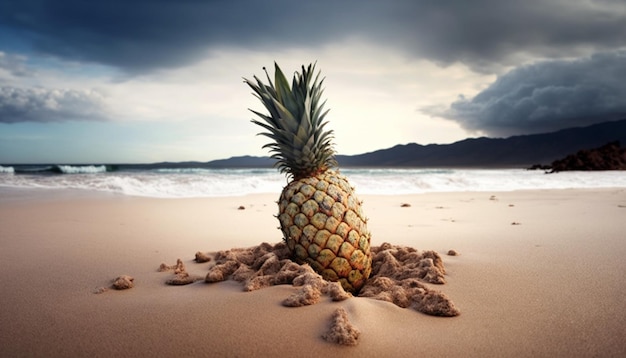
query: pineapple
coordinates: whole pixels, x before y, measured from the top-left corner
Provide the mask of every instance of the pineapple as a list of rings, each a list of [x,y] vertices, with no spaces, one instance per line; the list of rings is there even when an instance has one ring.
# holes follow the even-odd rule
[[[289,180],[278,201],[280,229],[294,260],[301,264],[308,264],[328,281],[339,281],[345,290],[356,294],[364,284],[371,272],[370,233],[367,228],[367,221],[362,210],[362,203],[356,196],[346,177],[339,173],[332,142],[333,132],[324,128],[327,123],[324,119],[329,110],[323,111],[325,102],[321,101],[323,79],[318,72],[314,77],[315,64],[310,64],[307,69],[302,65],[302,73],[295,73],[290,86],[279,66],[275,63],[275,76],[273,84],[266,70],[267,85],[254,75],[254,81],[244,79],[264,105],[270,115],[250,110],[263,120],[251,120],[267,131],[260,133],[273,140],[263,148],[269,148],[281,173],[286,173]]]

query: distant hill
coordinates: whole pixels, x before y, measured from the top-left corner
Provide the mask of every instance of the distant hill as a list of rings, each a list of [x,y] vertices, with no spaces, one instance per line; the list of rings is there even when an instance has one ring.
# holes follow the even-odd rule
[[[268,157],[244,156],[240,156],[238,157],[234,157],[227,159],[215,160],[207,163],[207,165],[213,168],[259,168],[272,167],[276,161]]]
[[[583,149],[595,148],[614,141],[626,142],[626,119],[606,122],[585,127],[570,128],[550,133],[514,136],[506,138],[488,138],[484,137],[467,139],[450,144],[441,145],[437,144],[423,145],[412,143],[352,156],[338,155],[337,159],[341,167],[528,167],[535,164],[549,164],[558,159]],[[266,157],[257,157],[245,156],[207,162],[205,166],[222,168],[231,167],[271,167],[274,161]]]

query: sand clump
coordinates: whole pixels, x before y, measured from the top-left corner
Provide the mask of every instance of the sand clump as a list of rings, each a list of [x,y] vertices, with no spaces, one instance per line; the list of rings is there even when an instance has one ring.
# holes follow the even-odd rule
[[[322,335],[322,338],[327,341],[333,343],[343,345],[353,346],[357,344],[360,335],[360,331],[352,325],[348,318],[348,314],[344,308],[342,307],[336,309],[331,318],[331,325],[328,331]]]
[[[132,288],[134,287],[134,278],[128,275],[122,275],[118,277],[113,281],[112,287],[117,290],[122,290]]]
[[[255,247],[244,249],[235,249],[220,251],[215,254],[215,260],[205,278],[205,282],[212,283],[231,279],[242,283],[244,291],[251,291],[274,285],[291,284],[299,289],[283,301],[283,305],[290,307],[298,307],[318,303],[325,294],[334,301],[341,301],[353,296],[344,290],[339,283],[326,281],[309,266],[297,264],[290,259],[289,251],[284,243],[273,245],[265,243]],[[445,284],[445,269],[441,256],[433,251],[419,251],[415,249],[383,243],[380,247],[372,247],[373,260],[371,276],[361,290],[358,296],[371,298],[390,302],[402,308],[412,308],[423,313],[439,316],[457,316],[460,312],[445,294],[428,288],[424,283],[437,284]]]
[[[171,278],[167,280],[166,279],[166,284],[171,285],[186,285],[201,280],[201,278],[190,275],[189,273],[185,271],[174,275],[175,276]]]
[[[215,264],[210,267],[205,279],[206,283],[211,283],[223,281],[229,278],[243,284],[244,291],[252,291],[275,285],[290,284],[300,288],[295,293],[283,301],[283,305],[290,307],[296,307],[318,303],[323,294],[330,294],[334,299],[349,295],[339,286],[343,292],[339,292],[337,287],[329,288],[329,284],[308,265],[300,265],[290,260],[288,249],[284,243],[280,243],[274,246],[264,243],[258,246],[247,249],[235,249],[220,251],[215,254]]]
[[[190,275],[187,271],[185,266],[181,259],[177,259],[177,263],[174,265],[169,265],[162,263],[158,269],[159,272],[174,271],[174,276],[166,281],[166,284],[171,285],[186,285],[201,280],[202,278]]]
[[[203,263],[211,261],[211,257],[207,254],[199,251],[195,253],[195,261],[198,263]]]
[[[384,242],[380,247],[372,247],[373,260],[372,261],[372,273],[371,277],[389,277],[401,281],[408,278],[413,278],[420,279],[428,283],[441,284],[445,284],[445,270],[441,256],[437,253],[433,251],[418,252],[415,248],[396,246]]]
[[[298,289],[282,301],[282,305],[288,307],[298,307],[316,304],[326,297],[333,301],[342,301],[352,297],[351,293],[345,291],[340,283],[326,281],[307,264],[301,265],[292,261],[287,246],[282,242],[274,245],[265,243],[249,248],[237,248],[216,252],[211,260],[209,254],[201,254],[210,260],[199,260],[196,252],[196,262],[210,262],[208,272],[203,280],[207,283],[215,283],[230,279],[242,283],[244,291],[252,291],[275,285],[290,284]],[[372,274],[357,296],[390,302],[402,308],[410,308],[429,315],[450,317],[461,314],[451,300],[443,293],[431,289],[425,284],[445,284],[445,269],[441,256],[433,251],[419,251],[415,249],[385,243],[378,247],[372,247]],[[341,345],[352,346],[357,345],[360,331],[349,322],[346,310],[340,307],[332,314],[330,329],[321,336],[325,341]],[[161,264],[159,271],[174,271],[175,277],[165,283],[172,285],[180,285],[192,283],[198,280],[188,274],[182,261],[178,259],[176,265]]]
[[[177,261],[175,265],[168,265],[164,263],[161,264],[158,269],[159,272],[174,271],[175,274],[186,271],[184,264],[181,259],[177,259]]]
[[[117,290],[124,290],[129,289],[134,287],[134,278],[128,275],[121,275],[111,281],[110,287],[105,287],[103,286],[95,288],[92,292],[95,294],[101,294],[109,291],[110,288]]]
[[[110,289],[106,287],[96,287],[98,288],[94,289],[93,293],[96,294],[101,294],[106,292]]]

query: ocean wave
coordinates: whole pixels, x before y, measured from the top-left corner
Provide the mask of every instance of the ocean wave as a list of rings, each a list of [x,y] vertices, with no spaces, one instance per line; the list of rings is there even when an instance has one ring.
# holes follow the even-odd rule
[[[74,189],[115,193],[120,195],[168,198],[238,196],[251,194],[272,193],[278,195],[287,183],[287,178],[274,169],[218,169],[130,170],[111,171],[105,166],[69,166],[65,169],[68,174],[81,173],[86,175],[0,175],[0,187],[43,189]],[[555,174],[545,174],[540,171],[530,171],[519,169],[502,169],[498,170],[476,169],[349,169],[341,170],[355,187],[358,195],[393,195],[416,194],[433,192],[494,191],[504,191],[538,189],[597,188],[626,187],[626,177],[623,172],[566,172]]]
[[[275,171],[254,175],[241,172],[236,173],[229,170],[213,170],[202,172],[185,173],[179,172],[165,173],[149,170],[144,171],[108,172],[95,175],[26,175],[0,176],[0,186],[15,188],[36,189],[64,189],[106,192],[132,196],[167,198],[216,197],[231,196],[239,196],[248,194],[280,192],[285,183],[285,178]]]
[[[114,165],[66,165],[61,164],[57,165],[19,165],[8,167],[11,172],[18,174],[34,175],[67,174],[93,174],[117,171],[118,167]],[[3,169],[0,169],[1,173]]]
[[[59,170],[57,171],[63,174],[89,174],[102,173],[107,172],[107,166],[103,165],[96,166],[96,165],[77,166],[67,165],[58,165],[53,167],[53,171]]]
[[[0,166],[0,173],[13,173],[15,172],[14,168],[10,166],[6,167],[4,166]]]

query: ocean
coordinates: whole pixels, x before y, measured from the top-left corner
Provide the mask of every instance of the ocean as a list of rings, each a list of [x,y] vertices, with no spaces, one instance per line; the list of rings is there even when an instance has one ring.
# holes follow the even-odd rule
[[[288,179],[273,168],[221,169],[182,167],[178,165],[156,165],[30,165],[0,166],[0,201],[3,194],[20,192],[32,194],[68,190],[87,192],[100,192],[131,196],[162,198],[184,198],[238,196],[260,193],[273,193],[278,195]],[[400,169],[344,168],[340,172],[347,176],[359,195],[397,195],[439,192],[462,192],[467,191],[492,192],[537,189],[601,188],[626,188],[626,173],[622,171],[566,172],[547,174],[540,170],[510,169],[490,169],[406,168]]]

